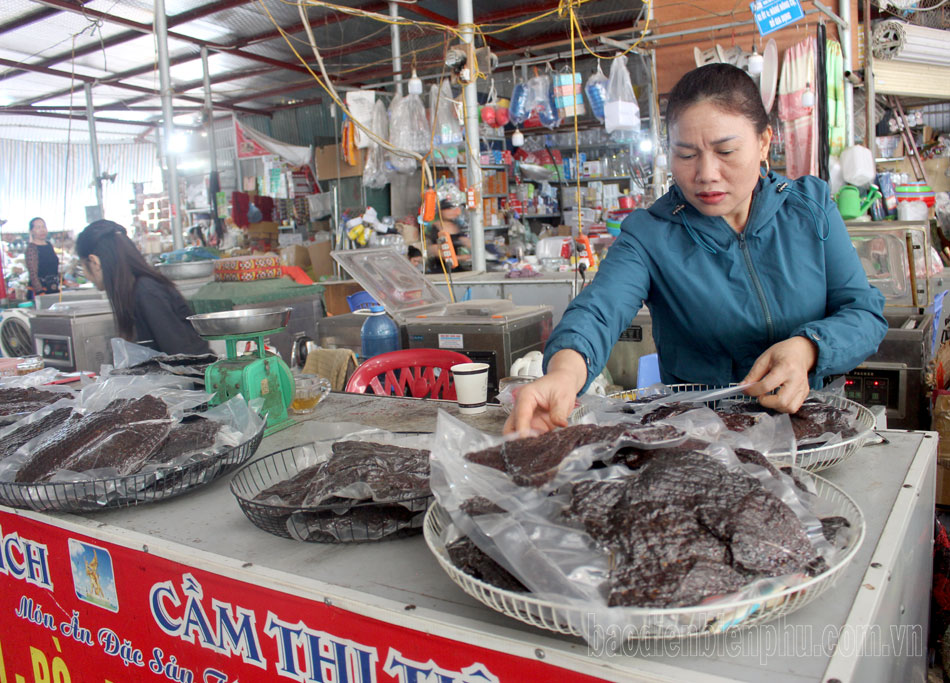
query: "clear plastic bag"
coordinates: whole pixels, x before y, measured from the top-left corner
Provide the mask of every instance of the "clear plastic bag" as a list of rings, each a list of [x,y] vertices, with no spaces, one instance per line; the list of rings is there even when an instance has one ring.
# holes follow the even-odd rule
[[[390,180],[386,162],[387,151],[375,140],[370,143],[364,169],[362,182],[365,187],[376,189],[381,189],[387,185]],[[388,116],[384,105],[381,100],[377,100],[374,105],[372,117],[371,127],[375,135],[385,140],[389,140],[389,125]]]
[[[527,104],[528,112],[537,116],[541,124],[549,128],[554,128],[558,126],[561,120],[554,102],[553,93],[553,81],[549,72],[530,78],[527,84]]]
[[[432,449],[430,485],[441,506],[449,513],[453,523],[442,535],[446,543],[464,534],[473,540],[479,548],[511,573],[533,592],[533,597],[566,606],[589,616],[583,627],[600,627],[614,623],[645,633],[665,632],[683,635],[706,628],[705,615],[688,608],[684,610],[608,606],[603,589],[611,571],[611,553],[595,541],[584,528],[564,514],[571,504],[572,488],[580,482],[622,482],[634,472],[621,464],[583,472],[580,466],[589,457],[570,456],[577,467],[571,466],[558,480],[568,479],[573,486],[536,489],[518,486],[498,472],[469,462],[462,455],[498,441],[440,412]],[[830,564],[838,557],[838,547],[826,541],[818,515],[823,513],[823,507],[812,491],[802,489],[791,477],[756,464],[740,461],[729,445],[709,442],[701,454],[729,472],[754,477],[768,493],[782,501],[801,524],[801,533],[816,554]],[[800,582],[806,577],[801,572],[752,581],[732,594],[710,595],[702,601],[702,607],[714,609],[721,604],[761,596]],[[579,450],[599,450],[593,444]],[[587,633],[588,640],[596,634]]]
[[[603,73],[600,64],[600,60],[598,60],[597,69],[588,79],[584,89],[592,113],[602,124],[605,119],[605,105],[607,100],[608,88],[608,78]]]
[[[390,111],[390,142],[396,148],[407,153],[426,154],[430,148],[430,130],[424,106],[421,99],[418,95],[411,94],[406,96],[394,98]],[[411,173],[417,168],[417,161],[414,157],[398,153],[390,153],[389,158],[394,170],[403,173]]]
[[[136,344],[125,340],[121,338],[112,338],[110,342],[113,354],[113,367],[117,369],[125,369],[146,361],[161,354],[160,352],[147,346]]]
[[[620,130],[638,131],[640,127],[640,115],[639,108],[626,64],[626,57],[618,56],[611,63],[610,74],[607,90],[607,97],[604,109],[605,115],[605,127],[608,133]]]
[[[528,91],[526,83],[523,80],[515,78],[513,89],[509,104],[509,120],[516,126],[522,124],[528,117],[530,113],[530,108],[528,105]]]
[[[442,80],[437,100],[436,122],[434,144],[441,147],[456,147],[462,144],[463,140],[462,128],[457,116],[452,96],[451,87],[447,80]]]

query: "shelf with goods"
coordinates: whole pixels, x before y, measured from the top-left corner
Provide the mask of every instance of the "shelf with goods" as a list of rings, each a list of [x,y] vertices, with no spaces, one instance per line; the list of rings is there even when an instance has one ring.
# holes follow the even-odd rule
[[[483,225],[487,228],[497,229],[502,226],[507,208],[508,188],[509,177],[507,167],[501,164],[481,165],[482,176],[481,191],[479,199],[482,203],[483,217]],[[461,165],[456,169],[450,169],[446,167],[436,167],[436,179],[447,178],[456,180],[461,191],[468,192],[467,175],[467,168]]]

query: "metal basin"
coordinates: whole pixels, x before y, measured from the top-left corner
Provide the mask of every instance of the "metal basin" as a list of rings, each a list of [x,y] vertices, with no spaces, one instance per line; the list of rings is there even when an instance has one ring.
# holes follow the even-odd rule
[[[274,330],[286,327],[292,310],[290,307],[272,307],[226,311],[188,316],[189,320],[199,335],[204,336],[245,335]]]
[[[214,267],[215,260],[208,260],[181,262],[177,263],[157,264],[156,267],[160,273],[172,280],[181,280],[208,277],[212,275]]]

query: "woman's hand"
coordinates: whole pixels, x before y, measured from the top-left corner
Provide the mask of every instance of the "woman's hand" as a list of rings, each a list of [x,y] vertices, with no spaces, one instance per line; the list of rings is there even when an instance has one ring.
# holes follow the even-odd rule
[[[816,345],[806,337],[796,336],[770,346],[756,361],[746,377],[742,380],[741,384],[756,383],[745,390],[745,394],[758,398],[761,405],[781,412],[794,413],[799,409],[809,393],[808,373],[815,365],[818,353]],[[769,392],[780,387],[779,391],[773,395]]]
[[[570,349],[565,349],[560,351],[551,358],[546,375],[520,388],[517,394],[514,408],[504,427],[504,433],[516,432],[524,436],[532,431],[544,433],[558,427],[567,426],[567,420],[574,407],[578,391],[582,388],[587,378],[586,362],[580,354]]]

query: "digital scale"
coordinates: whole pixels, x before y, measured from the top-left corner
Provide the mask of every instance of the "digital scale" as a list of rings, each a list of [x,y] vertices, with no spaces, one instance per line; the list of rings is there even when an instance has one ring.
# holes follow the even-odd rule
[[[241,393],[249,403],[258,398],[264,402],[260,413],[266,417],[265,436],[296,423],[287,414],[294,397],[295,383],[290,369],[280,356],[266,351],[264,341],[267,336],[281,332],[287,324],[292,309],[288,307],[274,307],[199,314],[188,317],[198,334],[207,340],[220,340],[226,343],[226,358],[216,361],[205,370],[205,389],[211,394],[210,405],[218,405]],[[241,341],[253,342],[253,350],[243,354],[238,354],[237,345]]]

